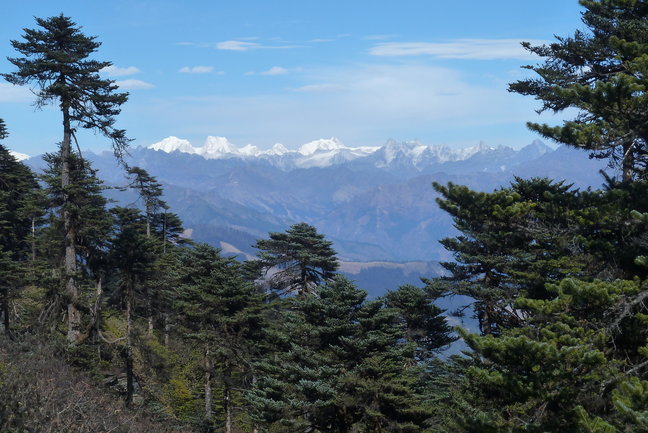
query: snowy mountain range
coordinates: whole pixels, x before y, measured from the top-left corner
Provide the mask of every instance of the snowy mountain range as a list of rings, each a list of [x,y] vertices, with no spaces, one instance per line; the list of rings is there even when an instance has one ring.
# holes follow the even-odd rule
[[[321,139],[305,143],[296,150],[290,150],[280,143],[275,144],[271,149],[261,150],[250,144],[239,148],[224,137],[208,136],[202,147],[195,147],[187,140],[171,136],[149,146],[148,149],[170,153],[175,152],[198,155],[206,159],[227,159],[264,160],[276,167],[285,170],[300,168],[325,167],[348,163],[352,161],[362,162],[378,168],[389,168],[412,169],[416,171],[423,171],[428,167],[446,163],[464,161],[478,154],[490,153],[507,154],[511,155],[518,154],[524,158],[537,157],[553,150],[538,139],[518,152],[511,148],[502,146],[491,147],[481,143],[475,146],[455,150],[445,145],[425,145],[417,141],[398,142],[391,139],[381,146],[348,147],[337,138]]]
[[[518,149],[481,143],[462,149],[454,149],[447,146],[429,146],[416,141],[389,140],[380,146],[351,147],[334,138],[311,141],[292,151],[279,143],[265,151],[250,145],[238,147],[224,137],[208,137],[200,148],[181,138],[169,137],[150,146],[131,149],[126,163],[146,169],[164,185],[164,198],[172,210],[179,215],[194,240],[214,244],[226,251],[244,256],[257,254],[252,247],[256,239],[267,237],[268,232],[281,232],[292,224],[303,221],[313,225],[332,241],[342,260],[363,262],[378,261],[404,262],[444,260],[450,258],[437,240],[455,233],[451,218],[437,206],[432,182],[464,184],[474,189],[485,191],[508,185],[515,177],[545,177],[566,181],[577,187],[599,186],[603,183],[599,171],[606,166],[602,161],[589,159],[586,152],[567,147],[552,148],[537,140]],[[96,154],[84,152],[107,185],[123,186],[129,183],[111,152]],[[108,191],[115,200],[125,205],[139,203],[133,192]],[[25,161],[35,169],[43,168],[43,161],[36,156]]]

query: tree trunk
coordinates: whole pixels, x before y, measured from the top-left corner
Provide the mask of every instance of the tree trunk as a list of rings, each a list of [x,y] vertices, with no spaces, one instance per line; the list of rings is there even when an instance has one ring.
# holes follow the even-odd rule
[[[32,215],[31,222],[31,255],[32,267],[36,259],[36,243],[35,237],[36,239],[35,232],[35,223],[36,217]]]
[[[2,298],[2,306],[3,322],[5,335],[10,335],[10,329],[9,306],[9,289],[5,288],[4,294]]]
[[[133,369],[132,335],[131,303],[131,291],[129,286],[126,295],[126,338],[127,342],[126,353],[126,364],[127,386],[127,390],[126,405],[128,406],[132,405],[134,392]]]
[[[205,374],[204,378],[205,398],[205,418],[210,419],[212,418],[212,396],[211,379],[213,366],[210,358],[210,354],[209,349],[205,349]]]
[[[153,331],[154,327],[153,321],[152,304],[150,294],[148,290],[147,291],[146,301],[147,315],[147,320],[148,324],[147,329],[147,334],[149,337],[153,335]]]
[[[71,184],[70,167],[71,145],[71,136],[72,132],[70,124],[69,112],[65,102],[62,102],[63,107],[63,114],[64,136],[60,151],[61,157],[61,184],[63,196],[63,216],[65,231],[65,257],[64,266],[66,283],[65,284],[65,291],[67,303],[67,316],[68,324],[67,339],[70,344],[74,344],[78,342],[81,334],[81,320],[80,313],[77,306],[78,302],[78,291],[76,279],[77,268],[76,257],[76,234],[71,215],[68,190]]]
[[[164,346],[168,348],[169,344],[170,324],[169,315],[168,313],[164,313]]]
[[[223,398],[223,406],[225,414],[225,433],[232,433],[232,417],[231,396],[231,392],[229,386],[226,380]]]
[[[633,143],[627,143],[623,145],[622,173],[622,178],[623,182],[628,182],[632,181],[634,172],[634,160],[633,147]]]
[[[252,387],[254,388],[257,382],[256,374],[253,371],[252,375],[252,379],[251,381],[252,383]],[[255,423],[252,427],[252,433],[259,433],[259,430],[256,424]]]
[[[166,254],[166,244],[167,240],[166,231],[167,217],[167,213],[165,210],[163,221],[163,254]]]
[[[154,324],[153,323],[153,315],[150,288],[146,288],[145,293],[146,300],[146,304],[147,324],[148,322],[147,330],[147,334],[149,337],[153,335]],[[151,235],[150,226],[150,218],[148,208],[146,214],[146,235],[149,239]]]

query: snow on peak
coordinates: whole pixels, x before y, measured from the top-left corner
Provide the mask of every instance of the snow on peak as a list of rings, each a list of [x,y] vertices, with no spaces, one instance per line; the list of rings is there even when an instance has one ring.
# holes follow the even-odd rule
[[[230,142],[227,138],[218,136],[208,136],[204,144],[201,148],[196,149],[198,153],[208,159],[213,158],[217,158],[229,154],[239,154],[238,148]]]
[[[305,156],[311,155],[317,152],[324,151],[328,151],[337,150],[345,148],[344,144],[336,138],[333,137],[329,139],[321,139],[309,142],[301,146],[298,150],[298,152]]]
[[[178,138],[174,136],[170,136],[156,143],[149,145],[148,148],[154,150],[159,151],[163,151],[169,153],[176,151],[187,153],[196,153],[196,150],[191,144],[188,140]]]
[[[272,155],[282,155],[289,152],[289,151],[284,145],[280,143],[275,143],[272,148],[264,153]]]
[[[25,154],[13,151],[10,150],[9,153],[18,161],[22,161],[30,158],[30,156]]]
[[[370,146],[348,147],[336,138],[314,140],[303,145],[296,150],[289,150],[283,144],[277,143],[270,149],[262,150],[251,144],[239,148],[224,137],[209,136],[202,147],[193,147],[189,141],[171,136],[147,147],[153,150],[161,150],[168,153],[175,151],[199,155],[207,159],[240,158],[247,159],[260,158],[267,159],[286,167],[326,167],[347,162],[374,154],[372,160],[377,167],[392,167],[410,166],[419,170],[432,164],[441,164],[466,160],[478,154],[490,154],[507,149],[511,152],[518,152],[510,148],[501,146],[493,147],[483,142],[470,147],[456,148],[445,145],[425,145],[415,140],[401,142],[391,139],[379,147]],[[538,140],[519,150],[523,158],[536,157],[553,150]],[[19,159],[29,156],[20,154]]]
[[[261,152],[257,147],[251,144],[247,144],[247,145],[239,149],[240,154],[246,156],[258,156]]]

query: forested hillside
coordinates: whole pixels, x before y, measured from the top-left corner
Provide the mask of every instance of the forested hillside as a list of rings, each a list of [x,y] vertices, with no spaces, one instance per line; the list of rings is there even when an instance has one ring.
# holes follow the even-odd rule
[[[543,111],[576,110],[576,117],[557,126],[532,123],[528,126],[543,136],[609,162],[614,174],[604,176],[602,189],[579,189],[563,181],[543,177],[517,178],[509,185],[486,193],[450,182],[429,185],[439,196],[435,203],[451,218],[459,234],[439,240],[451,260],[442,263],[446,276],[425,280],[420,286],[403,284],[374,299],[340,274],[340,264],[332,242],[305,221],[269,233],[253,245],[257,256],[243,262],[223,255],[219,248],[186,240],[182,221],[166,201],[161,183],[143,168],[127,165],[124,155],[131,138],[117,127],[121,108],[128,98],[111,80],[100,78],[99,71],[111,63],[94,60],[99,44],[66,15],[36,19],[36,25],[11,42],[16,51],[12,71],[2,74],[11,84],[32,86],[41,106],[51,104],[62,117],[60,147],[44,157],[46,168],[38,174],[16,159],[0,142],[0,330],[0,431],[89,432],[490,432],[580,432],[597,433],[648,432],[648,95],[648,2],[641,0],[582,0],[584,29],[546,46],[524,45],[543,60],[528,68],[536,75],[510,84],[511,91],[537,98]],[[110,142],[129,182],[122,193],[138,197],[130,206],[113,206],[92,163],[76,149],[78,128],[92,129]],[[459,296],[470,304],[453,315],[475,315],[478,332],[452,327],[439,301]],[[460,337],[467,347],[463,354],[443,357],[441,352]],[[11,126],[0,120],[0,140],[6,140]]]

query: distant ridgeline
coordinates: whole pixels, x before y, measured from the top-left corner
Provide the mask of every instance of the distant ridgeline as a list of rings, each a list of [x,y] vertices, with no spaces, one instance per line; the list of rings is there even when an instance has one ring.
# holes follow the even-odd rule
[[[482,145],[454,151],[446,146],[426,146],[414,141],[400,143],[391,140],[381,147],[348,148],[335,139],[321,140],[305,144],[295,152],[278,145],[263,153],[250,146],[238,149],[222,137],[209,137],[203,147],[194,148],[188,141],[170,137],[147,148],[131,149],[129,164],[144,167],[163,184],[166,200],[182,219],[194,239],[212,244],[234,253],[255,254],[250,245],[270,231],[281,231],[294,222],[307,221],[332,240],[343,261],[433,261],[447,259],[447,253],[438,243],[439,239],[454,233],[450,219],[435,203],[436,193],[431,186],[433,181],[444,183],[450,181],[484,191],[508,185],[515,175],[527,178],[537,176],[562,179],[579,187],[598,186],[603,180],[598,171],[606,166],[602,161],[588,159],[586,154],[563,146],[553,150],[538,140],[518,150],[501,146],[494,148]],[[110,185],[124,185],[126,181],[121,171],[116,169],[114,158],[108,153],[98,155],[87,152],[86,156],[99,171],[98,175]],[[26,161],[32,168],[42,165],[37,157]]]

